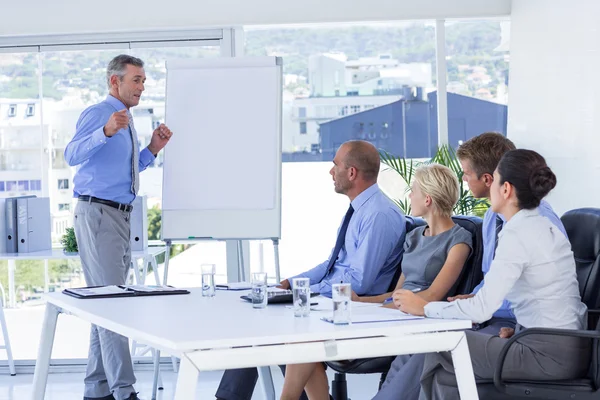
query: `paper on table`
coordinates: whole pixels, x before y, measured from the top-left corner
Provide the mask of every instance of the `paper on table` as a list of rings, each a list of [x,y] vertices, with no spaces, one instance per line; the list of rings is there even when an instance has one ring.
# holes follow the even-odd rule
[[[216,289],[227,290],[249,290],[252,288],[251,283],[245,282],[230,282],[232,283],[223,284],[219,284],[215,285]],[[272,289],[277,289],[273,287],[268,289],[270,290],[268,291],[273,291],[286,290],[284,289],[280,289],[274,290]],[[275,285],[267,285],[270,286],[277,286]]]
[[[251,289],[251,284],[247,282],[231,282],[233,283],[221,284],[217,284],[216,287],[217,289],[234,290],[247,290]]]
[[[165,292],[176,291],[181,290],[176,288],[168,286],[161,286],[139,285],[124,285],[123,288],[139,292]]]
[[[351,320],[352,323],[361,323],[380,322],[397,321],[414,320],[423,319],[424,317],[407,314],[398,310],[391,309],[380,307],[372,308],[374,307],[364,307],[352,311]],[[321,319],[327,322],[333,323],[333,318],[330,316],[326,317],[322,317]]]
[[[121,294],[125,292],[124,288],[114,285],[105,286],[90,288],[77,288],[69,289],[71,292],[86,296],[95,295],[102,295]]]

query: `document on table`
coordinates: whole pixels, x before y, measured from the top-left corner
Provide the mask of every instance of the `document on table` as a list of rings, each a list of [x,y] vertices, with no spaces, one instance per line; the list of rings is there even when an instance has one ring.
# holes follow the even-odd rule
[[[247,282],[230,282],[232,283],[223,284],[219,284],[215,285],[215,288],[221,290],[249,290],[252,288],[251,283]],[[277,288],[271,286],[278,286],[276,285],[267,285],[270,286],[269,290],[270,291],[284,290],[286,289],[281,289],[273,290]]]
[[[364,323],[387,322],[424,319],[424,317],[407,314],[399,310],[380,307],[362,307],[357,309],[353,309],[351,315],[351,323]],[[324,321],[333,323],[333,317],[330,316],[320,318]]]
[[[170,286],[166,286],[160,285],[161,286],[153,285],[123,285],[119,287],[137,292],[176,292],[182,290]]]

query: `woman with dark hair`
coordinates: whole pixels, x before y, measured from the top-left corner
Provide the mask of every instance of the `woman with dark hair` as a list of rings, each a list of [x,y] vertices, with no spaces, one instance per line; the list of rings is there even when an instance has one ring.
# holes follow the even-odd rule
[[[395,303],[402,311],[427,317],[468,319],[478,323],[488,320],[501,305],[505,298],[510,301],[517,321],[517,330],[536,327],[544,328],[585,329],[587,309],[580,298],[573,254],[568,240],[547,218],[540,216],[536,210],[542,199],[556,186],[556,177],[540,154],[530,150],[512,150],[504,155],[494,173],[494,179],[491,189],[491,208],[507,220],[500,234],[495,257],[482,288],[474,297],[450,302],[428,302],[408,291],[397,292],[394,296]],[[589,340],[563,336],[531,335],[518,340],[508,351],[502,375],[506,379],[524,379],[553,381],[583,377],[587,371],[591,349]],[[427,354],[421,382],[421,399],[459,399],[450,353]],[[490,335],[474,331],[465,331],[476,378],[491,379],[501,350],[515,331],[504,327],[500,335]]]

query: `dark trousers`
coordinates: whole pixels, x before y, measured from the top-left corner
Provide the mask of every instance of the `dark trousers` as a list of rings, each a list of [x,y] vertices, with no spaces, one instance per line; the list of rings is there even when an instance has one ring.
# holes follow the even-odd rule
[[[251,400],[258,378],[258,372],[257,368],[245,368],[241,369],[226,370],[222,378],[218,389],[215,396],[219,399],[228,400]],[[299,400],[308,400],[308,396],[303,392]],[[285,366],[280,366],[280,367],[285,377]]]

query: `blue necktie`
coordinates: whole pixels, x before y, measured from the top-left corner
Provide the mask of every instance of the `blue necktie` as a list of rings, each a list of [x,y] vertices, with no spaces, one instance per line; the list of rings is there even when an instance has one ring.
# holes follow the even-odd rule
[[[340,251],[344,244],[345,238],[349,223],[354,211],[354,210],[351,204],[345,216],[337,238],[335,246],[325,273],[324,278],[329,274],[334,265],[337,260]]]
[[[503,222],[502,218],[498,215],[496,216],[495,233],[495,244],[493,256],[495,257],[496,250],[498,245],[498,241],[499,234],[503,227]]]

